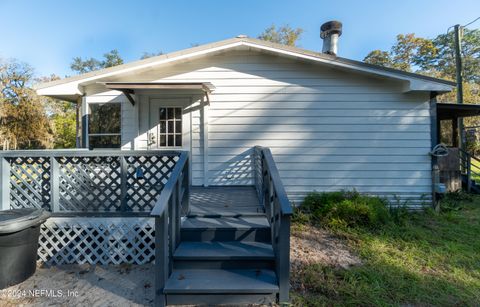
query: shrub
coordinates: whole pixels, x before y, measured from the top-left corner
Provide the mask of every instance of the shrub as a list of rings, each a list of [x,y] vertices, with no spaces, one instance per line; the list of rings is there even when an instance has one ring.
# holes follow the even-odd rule
[[[442,212],[446,212],[460,210],[462,209],[462,203],[465,202],[471,202],[473,199],[472,195],[467,193],[463,191],[458,191],[456,192],[451,192],[447,193],[442,200],[441,198],[439,203],[440,205],[440,209]]]
[[[388,205],[386,201],[377,197],[362,195],[355,191],[342,191],[338,192],[327,192],[321,193],[315,192],[308,194],[301,208],[302,214],[306,214],[310,216],[311,222],[321,224],[333,228],[356,227],[358,226],[374,228],[386,223],[390,220],[390,213],[388,209]],[[299,212],[297,216],[301,216]],[[304,216],[302,219],[306,220]]]

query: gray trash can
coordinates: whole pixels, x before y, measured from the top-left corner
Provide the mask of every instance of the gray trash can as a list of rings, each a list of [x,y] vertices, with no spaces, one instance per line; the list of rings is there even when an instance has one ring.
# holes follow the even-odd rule
[[[40,225],[46,221],[50,214],[42,209],[15,209],[11,210],[0,211],[0,289],[22,282],[32,275],[33,275],[36,269],[36,263]]]

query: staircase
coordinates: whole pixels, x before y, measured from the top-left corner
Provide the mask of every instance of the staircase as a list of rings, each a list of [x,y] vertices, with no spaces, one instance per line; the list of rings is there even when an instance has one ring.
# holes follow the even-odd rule
[[[238,304],[247,303],[268,304],[276,301],[276,296],[279,290],[277,278],[274,268],[275,257],[270,239],[271,229],[265,214],[254,215],[207,217],[193,216],[188,218],[182,223],[181,232],[181,241],[173,256],[173,272],[166,283],[164,290],[167,304]]]
[[[288,302],[289,282],[289,244],[291,207],[282,185],[269,149],[257,147],[255,151],[256,177],[255,186],[232,187],[193,188],[188,185],[188,154],[181,155],[152,213],[155,217],[155,245],[168,248],[155,249],[156,269],[155,277],[155,306],[176,305],[265,304]]]
[[[460,149],[459,151],[460,163],[460,168],[462,183],[463,188],[468,192],[474,193],[476,194],[480,194],[480,185],[475,178],[480,178],[480,159],[465,151]]]

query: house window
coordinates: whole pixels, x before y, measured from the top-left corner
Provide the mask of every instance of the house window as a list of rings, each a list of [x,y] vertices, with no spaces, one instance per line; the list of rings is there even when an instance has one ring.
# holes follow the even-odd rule
[[[159,138],[161,147],[178,147],[182,146],[182,108],[178,107],[165,107],[159,109],[160,119],[160,125]]]
[[[121,124],[121,107],[120,103],[106,103],[104,104],[90,104],[90,114],[88,123],[89,141],[89,148],[120,148],[121,138],[120,130]]]

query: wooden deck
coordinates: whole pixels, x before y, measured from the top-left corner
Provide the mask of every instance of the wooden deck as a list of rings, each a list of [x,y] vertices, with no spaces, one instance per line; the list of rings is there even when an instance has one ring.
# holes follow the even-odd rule
[[[223,216],[227,217],[238,216],[265,215],[263,206],[260,204],[255,187],[247,186],[227,187],[192,187],[190,194],[190,212],[189,216],[193,216],[214,217]]]

